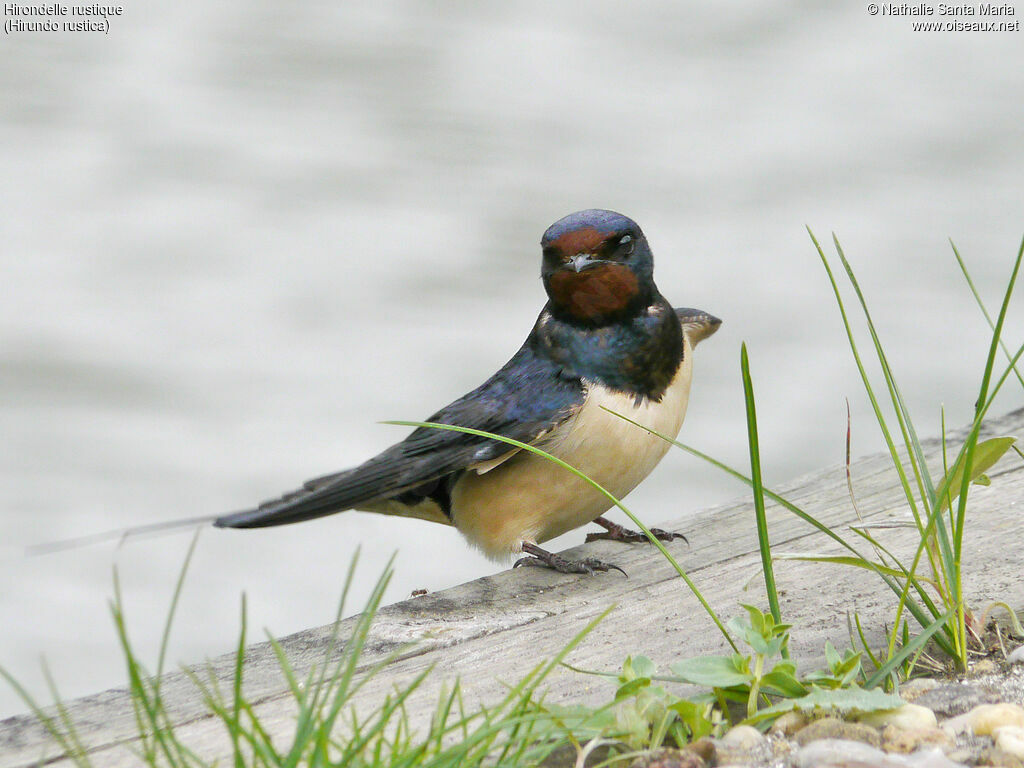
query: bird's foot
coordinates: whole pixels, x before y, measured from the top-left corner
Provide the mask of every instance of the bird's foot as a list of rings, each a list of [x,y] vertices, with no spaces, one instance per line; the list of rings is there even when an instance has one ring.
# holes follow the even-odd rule
[[[521,550],[529,555],[518,560],[514,563],[513,568],[522,566],[543,567],[549,568],[562,573],[575,573],[592,574],[598,571],[616,570],[629,578],[625,571],[616,565],[604,562],[595,558],[586,558],[579,560],[571,560],[547,551],[536,545],[524,541]]]
[[[646,542],[650,539],[642,532],[634,531],[608,520],[601,516],[592,521],[607,529],[602,533],[591,533],[587,534],[585,541],[606,540],[626,542]],[[670,542],[676,539],[681,539],[688,544],[689,542],[683,534],[667,531],[657,528],[650,528],[651,532],[659,541]]]

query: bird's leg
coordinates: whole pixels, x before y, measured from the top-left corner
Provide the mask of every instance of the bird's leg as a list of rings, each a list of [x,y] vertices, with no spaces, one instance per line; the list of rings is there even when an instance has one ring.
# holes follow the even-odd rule
[[[521,550],[528,555],[516,561],[513,567],[528,566],[547,567],[563,573],[579,573],[592,574],[596,571],[618,570],[628,578],[628,574],[618,566],[601,561],[595,558],[586,558],[579,560],[570,560],[553,553],[547,551],[535,544],[523,541]]]
[[[645,542],[649,541],[646,534],[628,529],[599,515],[593,522],[607,529],[602,533],[588,533],[585,540],[587,542],[598,540],[607,540],[627,542]],[[670,542],[678,538],[689,544],[689,542],[683,534],[666,531],[658,528],[651,528],[651,533],[660,541]]]

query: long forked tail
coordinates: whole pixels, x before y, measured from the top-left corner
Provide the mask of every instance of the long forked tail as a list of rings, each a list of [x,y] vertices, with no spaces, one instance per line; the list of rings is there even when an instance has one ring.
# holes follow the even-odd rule
[[[215,522],[217,518],[213,516],[200,516],[124,528],[39,544],[29,546],[23,551],[26,556],[42,555],[84,547],[111,541],[122,543],[133,538],[162,534]]]

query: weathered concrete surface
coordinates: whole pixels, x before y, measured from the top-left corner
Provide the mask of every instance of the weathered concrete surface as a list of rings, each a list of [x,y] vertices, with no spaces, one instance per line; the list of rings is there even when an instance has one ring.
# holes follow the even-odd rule
[[[616,562],[630,574],[628,580],[615,572],[583,577],[529,568],[509,571],[381,609],[360,667],[366,669],[397,650],[401,656],[361,691],[358,704],[369,709],[392,689],[433,664],[436,669],[407,707],[414,721],[426,722],[443,682],[461,677],[467,703],[498,700],[505,691],[500,681],[515,682],[542,659],[553,656],[584,626],[611,604],[617,607],[570,656],[571,663],[586,668],[617,670],[626,654],[647,654],[665,669],[675,658],[721,652],[727,647],[695,599],[669,565],[649,546],[600,542],[575,550]],[[856,609],[874,641],[892,620],[893,594],[871,574],[856,568],[781,561],[775,568],[785,619],[797,625],[791,647],[803,670],[819,666],[825,640],[847,647],[846,614]],[[965,590],[970,604],[982,607],[996,599],[1024,607],[1024,463],[1012,450],[990,473],[991,487],[973,487],[965,550]],[[691,545],[676,541],[669,547],[716,610],[725,617],[738,613],[738,602],[763,604],[752,503],[749,496],[662,525],[687,532]],[[131,749],[136,730],[132,707],[124,690],[113,690],[70,702],[68,709],[97,766],[129,766],[139,764]],[[262,642],[246,650],[245,693],[278,745],[289,744],[293,727],[292,701],[270,646]],[[207,760],[230,754],[225,728],[207,712],[187,676],[177,672],[166,677],[163,692],[181,740]],[[858,521],[848,495],[844,467],[837,466],[776,489],[836,531]],[[852,468],[858,507],[870,522],[906,518],[908,513],[888,456],[876,455],[856,461]],[[0,721],[0,768],[67,763],[34,718],[26,715]],[[783,508],[769,506],[770,533],[776,552],[838,552],[837,546]],[[548,679],[548,701],[605,703],[613,688],[598,678],[559,671]],[[322,660],[332,628],[328,625],[286,637],[282,643],[299,677]],[[984,435],[1024,435],[1023,409],[987,424]],[[879,532],[889,548],[902,556],[913,551],[914,532],[895,529]],[[223,689],[229,691],[235,656],[217,658],[210,664]],[[928,445],[929,460],[939,464],[938,444]],[[344,638],[355,622],[349,618],[340,629]]]

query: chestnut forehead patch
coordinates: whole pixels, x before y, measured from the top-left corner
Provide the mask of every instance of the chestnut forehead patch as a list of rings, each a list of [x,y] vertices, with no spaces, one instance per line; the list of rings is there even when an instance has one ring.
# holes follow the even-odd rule
[[[615,232],[602,232],[592,227],[586,227],[566,232],[550,242],[548,246],[564,254],[591,253],[598,251],[603,244],[610,238],[614,236]]]

